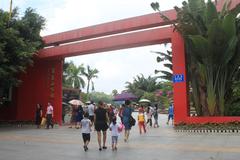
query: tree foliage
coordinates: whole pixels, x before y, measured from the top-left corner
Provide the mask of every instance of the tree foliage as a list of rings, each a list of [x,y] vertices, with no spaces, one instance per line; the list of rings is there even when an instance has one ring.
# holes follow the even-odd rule
[[[68,87],[74,88],[76,89],[80,89],[85,87],[85,82],[83,78],[82,79],[83,74],[82,73],[84,69],[84,67],[82,63],[80,66],[76,66],[72,61],[70,62],[68,64],[68,62],[64,64],[63,69],[63,86]]]
[[[174,7],[177,13],[177,23],[174,23],[175,29],[181,33],[185,41],[186,48],[188,77],[192,89],[194,104],[199,115],[209,116],[228,115],[228,107],[232,103],[233,91],[232,87],[235,81],[239,81],[239,71],[240,60],[239,21],[238,15],[240,10],[240,4],[234,10],[229,10],[229,6],[230,2],[225,4],[220,12],[217,12],[215,4],[211,1],[206,2],[203,0],[188,0],[188,2],[183,2],[183,8]],[[151,3],[154,10],[159,10],[159,5],[156,3]],[[164,15],[160,12],[161,17],[169,21]]]
[[[140,98],[144,95],[144,92],[153,92],[162,87],[160,86],[159,86],[156,80],[156,78],[154,78],[150,76],[149,75],[146,79],[142,73],[141,75],[137,75],[137,76],[133,78],[133,82],[126,82],[126,88],[127,90]]]
[[[93,78],[98,78],[97,74],[100,72],[96,69],[95,68],[93,69],[88,65],[87,64],[87,68],[82,71],[82,73],[87,79],[87,94],[89,94],[89,89],[91,84],[92,88],[91,90],[93,91],[95,90],[94,85]]]
[[[113,96],[111,95],[109,95],[103,92],[92,92],[88,95],[90,96],[92,101],[96,102],[96,103],[101,100],[102,101],[106,103],[113,103],[112,99],[113,101]]]
[[[132,93],[138,97],[138,99],[145,98],[151,100],[151,102],[157,102],[157,103],[161,101],[161,106],[167,106],[168,102],[169,104],[168,100],[171,99],[171,96],[167,95],[171,92],[172,94],[172,83],[170,82],[157,82],[157,78],[155,77],[148,76],[147,78],[143,77],[145,76],[141,74],[133,78],[133,82],[126,82],[127,85],[126,86],[127,91]],[[159,94],[161,91],[161,95]],[[163,99],[164,101],[164,102],[162,101]]]
[[[27,9],[22,17],[19,17],[17,8],[15,8],[12,13],[9,19],[9,13],[0,9],[0,68],[0,87],[4,87],[17,86],[20,82],[17,77],[18,73],[25,71],[27,66],[34,63],[32,59],[39,49],[43,47],[43,44],[40,36],[40,32],[43,28],[45,24],[45,19],[34,11],[33,9],[29,8]]]
[[[87,93],[86,94],[89,100],[89,89],[91,85],[92,87],[92,89],[90,90],[94,91],[94,87],[93,78],[97,78],[98,76],[96,75],[100,72],[96,69],[92,69],[88,64],[86,68],[85,69],[84,64],[79,65],[81,66],[76,66],[72,61],[70,62],[65,62],[63,66],[63,86],[66,87],[81,89],[85,88],[87,82]],[[86,83],[84,79],[84,78],[88,79]]]
[[[169,69],[167,70],[162,70],[164,69],[158,70],[156,68],[155,73],[156,74],[160,73],[162,74],[156,77],[162,79],[169,81],[172,81],[173,74],[172,69],[173,65],[172,64],[172,53],[171,51],[167,51],[167,53],[160,52],[158,51],[154,51],[154,53],[159,54],[156,59],[158,63],[160,63],[164,62],[164,64],[163,64],[165,68]]]

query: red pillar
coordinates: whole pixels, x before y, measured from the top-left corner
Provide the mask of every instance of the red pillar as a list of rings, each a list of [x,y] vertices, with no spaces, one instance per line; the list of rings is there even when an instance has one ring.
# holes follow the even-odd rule
[[[35,114],[36,104],[39,103],[43,106],[43,113],[45,116],[47,104],[49,101],[53,105],[54,109],[54,121],[61,125],[62,113],[62,69],[63,59],[58,59],[56,60],[36,60],[33,67],[29,67],[26,73],[21,75],[22,82],[18,89],[17,94],[17,107],[16,120],[27,121],[34,120]]]
[[[178,124],[182,122],[185,122],[189,112],[188,111],[188,103],[187,80],[185,62],[185,56],[184,43],[183,39],[180,34],[175,31],[176,32],[173,32],[171,41],[172,43],[172,54],[173,70],[173,74],[175,78],[175,81],[173,85],[174,112],[174,120],[175,124]]]

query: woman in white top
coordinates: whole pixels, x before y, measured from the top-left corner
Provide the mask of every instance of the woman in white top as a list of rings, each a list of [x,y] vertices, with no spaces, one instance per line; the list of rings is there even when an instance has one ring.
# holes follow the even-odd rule
[[[46,115],[47,123],[47,129],[49,129],[50,124],[53,129],[53,119],[52,121],[53,115],[53,105],[52,107],[51,103],[48,103]]]

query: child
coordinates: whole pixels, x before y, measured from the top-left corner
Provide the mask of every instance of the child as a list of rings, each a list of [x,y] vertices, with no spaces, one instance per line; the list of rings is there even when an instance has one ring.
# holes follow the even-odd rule
[[[109,129],[110,128],[111,133],[112,137],[112,148],[113,152],[115,150],[117,150],[117,145],[119,133],[121,131],[121,127],[120,125],[116,123],[116,117],[114,116],[112,120],[112,124],[111,122]]]
[[[86,151],[88,150],[88,145],[90,141],[90,137],[91,127],[92,125],[91,120],[88,119],[89,115],[87,112],[85,114],[84,112],[84,117],[81,121],[80,125],[82,129],[82,136],[84,143],[84,147],[83,145],[84,151]]]
[[[146,133],[145,122],[144,110],[139,110],[138,118],[138,122],[140,134],[142,134],[142,127],[144,131],[144,133]]]

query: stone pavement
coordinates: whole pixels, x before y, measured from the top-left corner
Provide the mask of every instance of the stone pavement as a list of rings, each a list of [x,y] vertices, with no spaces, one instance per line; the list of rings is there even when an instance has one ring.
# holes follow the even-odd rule
[[[172,126],[167,126],[166,124],[167,115],[161,115],[159,119],[161,125],[160,128],[148,128],[147,134],[139,135],[137,125],[132,130],[129,142],[123,142],[123,134],[121,134],[119,138],[118,151],[111,151],[111,139],[109,134],[107,142],[108,149],[100,152],[98,148],[96,137],[96,132],[93,131],[88,153],[83,151],[81,133],[80,135],[80,130],[74,129],[70,129],[65,126],[47,130],[45,129],[36,129],[32,127],[26,127],[20,128],[8,127],[0,128],[0,160],[49,160],[47,159],[56,160],[108,160],[112,159],[117,160],[192,160],[240,160],[240,133],[183,133],[175,132]]]

